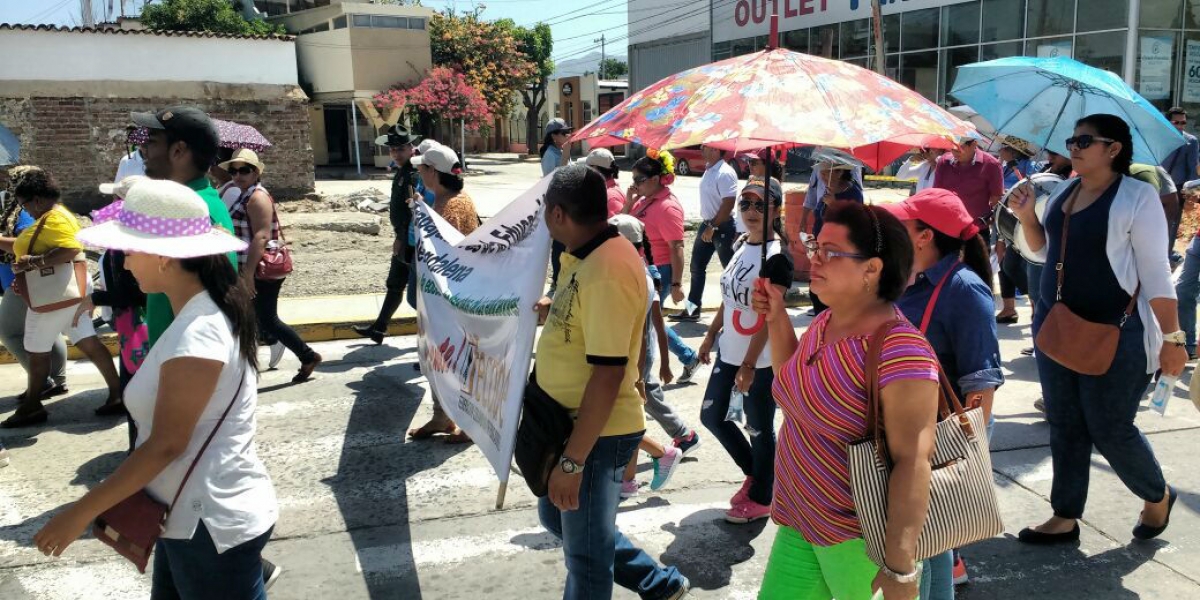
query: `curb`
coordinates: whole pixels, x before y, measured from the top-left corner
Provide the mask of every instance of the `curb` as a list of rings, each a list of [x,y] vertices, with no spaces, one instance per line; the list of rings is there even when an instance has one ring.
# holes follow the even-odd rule
[[[356,325],[371,324],[370,320],[351,320],[347,321],[292,325],[292,327],[304,342],[311,343],[351,339],[363,339],[351,328]],[[407,316],[393,319],[389,324],[387,336],[404,336],[417,334],[416,316]],[[119,341],[116,333],[105,333],[98,335],[101,341],[114,357],[119,353]],[[795,288],[786,295],[789,308],[794,308],[810,305],[806,294],[799,293]],[[12,364],[16,362],[15,357],[4,348],[0,346],[0,365]],[[86,358],[76,347],[68,343],[68,359],[73,360],[80,360]],[[707,313],[716,312],[716,307],[702,309]]]

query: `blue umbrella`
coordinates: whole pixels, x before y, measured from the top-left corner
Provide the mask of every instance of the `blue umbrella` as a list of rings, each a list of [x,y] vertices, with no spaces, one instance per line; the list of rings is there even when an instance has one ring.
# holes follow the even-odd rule
[[[1134,162],[1158,165],[1176,148],[1184,144],[1184,139],[1157,109],[1115,74],[1066,58],[1010,57],[960,66],[950,94],[971,107],[995,126],[997,132],[1020,138],[1063,155],[1069,155],[1064,141],[1072,135],[1076,120],[1092,114],[1107,113],[1121,117],[1131,126],[1134,142]]]
[[[0,124],[0,165],[7,165],[19,163],[19,152],[20,144],[18,138],[8,129]]]

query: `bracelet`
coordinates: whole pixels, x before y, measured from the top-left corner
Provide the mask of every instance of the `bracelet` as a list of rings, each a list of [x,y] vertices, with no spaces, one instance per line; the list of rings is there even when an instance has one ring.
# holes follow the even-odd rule
[[[672,283],[671,286],[672,288],[679,287],[681,288],[683,284],[679,283]]]
[[[917,562],[912,572],[908,573],[899,573],[892,570],[885,564],[880,567],[880,572],[887,578],[899,583],[912,583],[918,581],[921,573],[921,563]]]
[[[756,366],[750,364],[744,361],[741,365],[742,368],[744,368],[752,370],[756,370]]]

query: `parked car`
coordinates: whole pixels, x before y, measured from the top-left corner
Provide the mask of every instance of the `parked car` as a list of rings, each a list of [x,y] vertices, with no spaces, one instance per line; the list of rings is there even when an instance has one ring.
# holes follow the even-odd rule
[[[698,146],[672,150],[671,154],[676,158],[675,173],[680,176],[702,175],[706,168],[706,163]],[[748,177],[750,171],[748,161],[740,155],[726,158],[741,180]]]

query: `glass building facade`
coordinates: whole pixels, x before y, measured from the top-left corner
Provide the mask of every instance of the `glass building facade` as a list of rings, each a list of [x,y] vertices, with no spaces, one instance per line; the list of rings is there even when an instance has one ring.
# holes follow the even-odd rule
[[[1139,92],[1160,109],[1182,104],[1193,116],[1200,114],[1200,0],[975,0],[883,16],[887,75],[946,106],[957,104],[948,94],[958,65],[1010,56],[1068,56],[1127,78]],[[831,56],[871,69],[874,52],[873,22],[867,18],[780,33],[780,45],[802,52]],[[763,49],[768,42],[765,36],[714,43],[712,51],[714,61]],[[1129,26],[1136,22],[1136,37],[1130,41]]]

